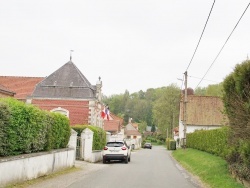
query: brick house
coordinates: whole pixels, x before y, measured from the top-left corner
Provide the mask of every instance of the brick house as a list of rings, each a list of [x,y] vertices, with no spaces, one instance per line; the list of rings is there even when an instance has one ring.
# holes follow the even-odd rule
[[[102,83],[100,77],[96,84],[97,85],[92,85],[75,65],[71,60],[65,64],[57,70],[50,75],[44,78],[40,77],[20,77],[4,76],[0,76],[0,84],[16,92],[15,98],[23,101],[27,103],[35,105],[42,109],[54,112],[58,112],[63,114],[69,118],[71,126],[78,124],[89,124],[98,126],[103,128],[103,121],[101,117],[101,104],[102,92],[101,94]]]
[[[195,131],[196,130],[202,130],[200,129],[209,130],[219,128],[225,125],[227,125],[227,120],[226,116],[222,113],[223,109],[223,103],[220,97],[212,96],[204,96],[188,95],[187,98],[187,104],[186,115],[187,113],[186,122],[186,129],[187,127],[186,133],[191,133]],[[180,139],[184,138],[184,134],[183,113],[183,104],[181,100],[180,109],[179,130],[178,129]]]

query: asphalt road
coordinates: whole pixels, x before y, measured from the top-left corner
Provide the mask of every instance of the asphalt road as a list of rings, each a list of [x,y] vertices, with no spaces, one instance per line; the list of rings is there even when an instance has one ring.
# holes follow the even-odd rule
[[[163,146],[153,146],[153,149],[142,149],[134,151],[131,155],[131,161],[127,164],[121,162],[115,161],[108,164],[97,163],[93,164],[79,161],[75,165],[81,168],[81,170],[73,173],[62,175],[58,177],[44,181],[36,185],[30,186],[30,188],[42,187],[47,188],[53,187],[68,188],[198,188],[202,187],[198,180],[185,171],[171,156],[171,151],[167,151]]]

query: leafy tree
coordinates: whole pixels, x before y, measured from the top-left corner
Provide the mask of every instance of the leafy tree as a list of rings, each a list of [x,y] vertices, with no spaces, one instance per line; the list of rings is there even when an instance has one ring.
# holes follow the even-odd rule
[[[200,87],[196,88],[195,93],[195,95],[208,96],[217,96],[222,97],[223,91],[223,83],[219,83],[221,84],[208,85],[207,87],[202,87],[204,88]]]
[[[153,134],[156,130],[156,128],[154,124],[151,126],[151,132],[153,132]]]
[[[159,129],[162,133],[165,133],[167,129],[171,130],[178,125],[179,110],[180,98],[180,90],[177,86],[172,84],[164,89],[164,91],[161,97],[156,101],[155,102],[153,108],[153,119]]]
[[[143,122],[140,122],[138,127],[139,129],[139,131],[142,135],[145,130],[146,132],[147,123],[145,121],[141,121]]]

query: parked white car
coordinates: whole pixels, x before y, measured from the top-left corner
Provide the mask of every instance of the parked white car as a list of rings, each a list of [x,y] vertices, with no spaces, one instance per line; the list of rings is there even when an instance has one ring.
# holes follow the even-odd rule
[[[110,162],[112,160],[120,160],[125,162],[126,163],[130,162],[131,158],[131,147],[127,145],[125,141],[108,141],[106,145],[103,150],[103,163]]]

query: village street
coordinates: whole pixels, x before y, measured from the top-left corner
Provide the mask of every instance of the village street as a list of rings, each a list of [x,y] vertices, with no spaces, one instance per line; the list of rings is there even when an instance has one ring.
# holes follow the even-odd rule
[[[89,163],[82,161],[76,161],[76,167],[80,168],[80,170],[72,173],[62,175],[52,178],[31,186],[28,188],[55,188],[57,187],[64,188],[68,187],[73,188],[144,188],[167,188],[165,187],[174,188],[200,188],[202,187],[198,180],[183,169],[171,156],[171,151],[167,151],[163,146],[153,146],[153,149],[142,149],[133,151],[131,157],[131,161],[127,164],[119,162],[112,162],[108,164],[102,164],[102,162],[96,163]]]

